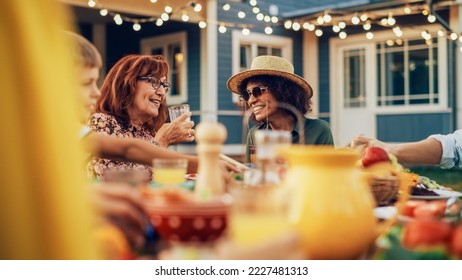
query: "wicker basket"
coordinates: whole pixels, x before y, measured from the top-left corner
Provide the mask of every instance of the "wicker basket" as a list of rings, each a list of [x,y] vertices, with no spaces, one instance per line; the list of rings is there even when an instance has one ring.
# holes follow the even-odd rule
[[[384,176],[382,177],[371,177],[369,180],[369,184],[375,200],[378,207],[379,206],[385,206],[390,204],[395,201],[399,190],[399,179],[395,176]]]

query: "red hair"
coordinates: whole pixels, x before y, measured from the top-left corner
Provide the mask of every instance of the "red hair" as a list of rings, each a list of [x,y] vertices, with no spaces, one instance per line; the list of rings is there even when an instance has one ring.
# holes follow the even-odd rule
[[[96,112],[112,115],[125,125],[129,126],[130,120],[127,110],[134,102],[136,85],[138,81],[137,76],[151,76],[159,78],[169,75],[169,67],[167,62],[163,56],[159,55],[140,55],[132,54],[124,57],[117,62],[111,69],[104,80],[101,90],[101,95],[96,104]],[[159,108],[159,112],[158,116],[154,117],[145,124],[153,134],[163,125],[167,118],[167,112],[166,99],[164,98]]]

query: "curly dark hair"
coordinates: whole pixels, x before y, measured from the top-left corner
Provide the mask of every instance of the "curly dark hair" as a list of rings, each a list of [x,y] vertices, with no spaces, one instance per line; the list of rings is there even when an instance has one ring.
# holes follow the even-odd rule
[[[296,84],[282,77],[271,75],[257,75],[248,78],[244,80],[239,86],[239,92],[243,92],[246,88],[247,84],[251,82],[254,83],[260,83],[264,86],[269,88],[269,91],[276,100],[278,102],[285,103],[291,105],[297,109],[302,115],[304,115],[312,110],[311,105],[312,105],[311,100],[308,93],[303,88]],[[293,113],[284,109],[280,109],[293,115]]]

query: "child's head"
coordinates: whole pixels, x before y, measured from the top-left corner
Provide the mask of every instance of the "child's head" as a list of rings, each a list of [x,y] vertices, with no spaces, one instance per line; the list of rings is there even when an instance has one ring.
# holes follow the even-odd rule
[[[73,48],[74,60],[77,67],[78,79],[80,87],[83,108],[80,120],[84,123],[93,111],[96,101],[100,94],[100,92],[97,83],[99,76],[99,70],[102,65],[102,58],[95,46],[82,36],[71,32],[65,32],[69,35]]]

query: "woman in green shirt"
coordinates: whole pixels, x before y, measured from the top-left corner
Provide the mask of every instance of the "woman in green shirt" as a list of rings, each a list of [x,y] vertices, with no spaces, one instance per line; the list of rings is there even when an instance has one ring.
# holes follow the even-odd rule
[[[254,132],[259,129],[279,130],[292,131],[292,143],[299,143],[300,139],[300,126],[296,114],[283,105],[277,104],[287,104],[302,116],[311,111],[311,99],[313,92],[311,87],[306,80],[295,74],[293,65],[288,61],[280,57],[272,56],[258,56],[252,62],[250,70],[243,71],[231,77],[227,82],[227,86],[232,92],[240,95],[240,97],[252,111],[252,116],[258,123],[249,130],[247,137],[247,144],[246,148],[247,162],[250,162],[250,149],[255,144],[254,136]],[[332,134],[330,129],[328,123],[322,120],[303,117],[304,139],[304,144],[317,145],[334,145]]]

